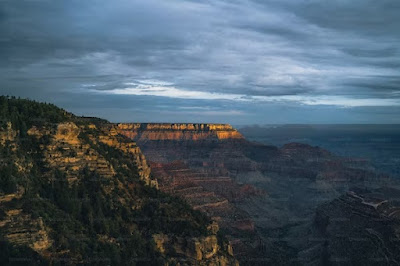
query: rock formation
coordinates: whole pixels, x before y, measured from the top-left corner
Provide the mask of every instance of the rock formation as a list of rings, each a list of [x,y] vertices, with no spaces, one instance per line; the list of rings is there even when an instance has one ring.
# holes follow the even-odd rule
[[[374,190],[361,190],[349,191],[344,195],[332,201],[325,203],[317,209],[312,228],[308,231],[313,233],[308,238],[315,241],[309,241],[300,253],[300,257],[308,264],[322,264],[328,262],[332,265],[352,265],[356,264],[369,265],[398,265],[400,262],[400,219],[400,206],[398,200],[400,193],[398,189],[386,187]]]
[[[4,238],[8,241],[14,245],[21,246],[27,246],[31,248],[35,251],[40,253],[44,252],[51,247],[53,241],[49,238],[49,229],[45,227],[45,226],[41,217],[35,218],[28,214],[23,214],[22,209],[16,208],[18,209],[9,209],[4,213],[6,214],[4,218],[0,220],[0,230],[2,230]],[[21,196],[21,194],[13,194],[9,195],[0,197],[0,203],[4,204],[13,200],[18,200]]]
[[[212,231],[213,235],[205,237],[195,238],[178,238],[173,243],[170,238],[166,235],[160,234],[152,235],[157,248],[162,254],[168,252],[191,258],[193,258],[201,264],[199,265],[208,265],[212,266],[227,265],[231,265],[231,260],[230,262],[229,256],[233,256],[232,246],[228,245],[223,247],[227,252],[226,256],[216,256],[221,248],[216,235],[218,231],[218,225],[214,224],[210,230]],[[173,262],[178,263],[185,263],[185,261],[180,261],[177,259]],[[206,263],[202,263],[202,261],[206,261]],[[235,265],[239,265],[237,261]]]
[[[186,140],[208,140],[212,139],[216,140],[233,139],[243,139],[242,135],[230,125],[224,124],[179,124],[157,123],[144,123],[140,124],[136,123],[137,124],[118,124],[117,127],[118,132],[136,141],[155,140],[177,140],[181,141]]]
[[[50,167],[56,167],[60,170],[65,171],[70,181],[77,180],[80,172],[87,166],[91,171],[96,170],[101,176],[110,178],[116,175],[112,165],[100,154],[91,148],[90,144],[84,143],[79,137],[81,132],[88,130],[88,139],[94,143],[101,143],[120,150],[125,153],[130,155],[138,167],[140,178],[149,185],[157,187],[157,180],[150,178],[151,169],[140,149],[134,142],[121,141],[115,132],[104,127],[102,130],[96,128],[95,124],[91,124],[79,127],[73,122],[59,123],[56,129],[42,128],[33,127],[28,130],[28,134],[39,138],[45,136],[49,136],[50,141],[49,145],[43,146],[44,152],[44,159]],[[97,129],[97,134],[90,134],[92,129]]]
[[[12,129],[12,125],[11,122],[8,122],[6,128],[4,129],[0,128],[0,145],[5,145],[5,144],[7,141],[12,142],[15,138],[17,134],[17,132],[16,131]]]

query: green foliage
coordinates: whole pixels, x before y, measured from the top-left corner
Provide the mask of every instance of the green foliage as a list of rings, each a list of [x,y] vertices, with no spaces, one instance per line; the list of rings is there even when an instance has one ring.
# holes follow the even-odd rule
[[[149,239],[150,235],[142,234],[149,230],[138,230],[137,226],[132,226],[133,215],[131,209],[118,202],[114,202],[103,192],[103,185],[108,182],[104,180],[95,172],[85,169],[81,174],[81,183],[70,186],[64,173],[60,171],[54,171],[48,183],[42,185],[39,197],[25,198],[23,207],[24,211],[31,213],[34,218],[42,217],[45,223],[53,229],[51,237],[55,240],[54,251],[69,249],[74,254],[84,254],[84,260],[89,261],[94,258],[110,260],[114,264],[129,264],[132,260],[140,265],[141,260],[163,261],[162,257],[155,251],[153,244]],[[116,242],[105,243],[97,239],[100,234],[114,239]]]
[[[90,144],[95,149],[110,162],[112,163],[113,167],[117,172],[117,179],[126,184],[133,181],[137,181],[140,185],[136,186],[135,196],[140,197],[145,203],[141,210],[133,213],[129,209],[123,208],[121,215],[129,216],[134,215],[140,226],[146,227],[146,231],[153,233],[159,233],[161,232],[169,234],[197,237],[207,235],[207,226],[210,222],[209,218],[200,212],[194,210],[184,201],[176,197],[163,193],[156,189],[145,185],[139,181],[139,176],[137,167],[132,158],[126,155],[121,151],[107,145],[100,143],[96,145]],[[127,140],[123,137],[121,141]]]
[[[72,114],[68,113],[64,110],[59,108],[53,104],[43,103],[38,102],[25,99],[18,99],[14,97],[0,96],[0,116],[1,126],[4,128],[7,122],[11,122],[14,129],[20,131],[20,135],[25,138],[26,132],[32,125],[41,125],[47,123],[58,123],[70,120],[74,117]]]
[[[191,207],[177,198],[171,197],[164,197],[160,195],[158,198],[154,198],[148,199],[138,216],[139,225],[148,227],[149,230],[153,233],[157,233],[162,232],[168,234],[196,237],[207,235],[206,225],[210,223],[207,217],[199,212],[194,211]]]
[[[0,265],[48,265],[48,262],[31,249],[27,247],[19,247],[13,246],[6,241],[0,241]]]
[[[7,194],[16,192],[17,188],[17,180],[15,176],[17,175],[17,172],[14,165],[13,164],[9,164],[4,166],[0,167],[0,192],[6,193]]]

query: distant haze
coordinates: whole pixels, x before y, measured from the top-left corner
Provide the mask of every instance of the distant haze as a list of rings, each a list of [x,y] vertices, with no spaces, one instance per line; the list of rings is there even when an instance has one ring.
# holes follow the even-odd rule
[[[207,0],[203,1],[183,0],[108,1],[104,0],[32,1],[2,0],[0,4],[0,93],[51,102],[80,115],[97,116],[113,121],[158,122],[202,122],[238,124],[297,123],[400,123],[400,1],[396,0],[334,0],[330,1],[316,0]]]
[[[387,173],[400,179],[400,125],[257,125],[253,126],[244,126],[237,128],[248,140],[268,144],[280,146],[293,142],[309,144],[315,146],[319,146],[341,156],[360,158],[370,160],[377,171]]]

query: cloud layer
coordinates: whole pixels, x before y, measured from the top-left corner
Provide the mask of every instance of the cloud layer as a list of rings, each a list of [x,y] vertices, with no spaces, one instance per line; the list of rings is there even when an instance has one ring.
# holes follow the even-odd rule
[[[157,0],[135,1],[121,0],[19,1],[3,0],[0,5],[0,92],[54,102],[81,114],[102,116],[112,120],[164,121],[256,123],[400,123],[400,114],[400,2],[396,0],[356,0],[352,1],[334,0],[330,1],[314,0],[217,0],[209,1]]]

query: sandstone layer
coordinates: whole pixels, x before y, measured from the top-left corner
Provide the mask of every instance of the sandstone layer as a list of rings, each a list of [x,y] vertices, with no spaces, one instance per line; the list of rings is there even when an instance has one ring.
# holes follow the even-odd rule
[[[65,171],[70,181],[78,180],[80,171],[87,167],[91,171],[95,171],[105,178],[112,178],[115,174],[113,167],[104,156],[100,154],[87,143],[83,143],[80,137],[80,132],[88,132],[87,137],[94,143],[101,143],[117,149],[129,154],[138,167],[140,178],[149,185],[157,187],[158,185],[156,180],[150,177],[151,170],[142,152],[135,142],[128,142],[118,139],[117,133],[107,128],[97,129],[96,134],[91,134],[92,130],[97,128],[92,124],[79,127],[73,122],[59,123],[55,129],[47,128],[41,128],[33,127],[27,131],[29,135],[39,138],[45,135],[50,136],[49,145],[42,145],[44,153],[44,159],[49,167],[55,167],[60,170]],[[99,131],[103,134],[98,134]]]
[[[226,124],[180,124],[158,123],[135,123],[131,124],[118,124],[117,128],[120,133],[136,141],[155,140],[176,140],[180,141],[185,140],[206,140],[243,139],[242,135],[230,125]]]

